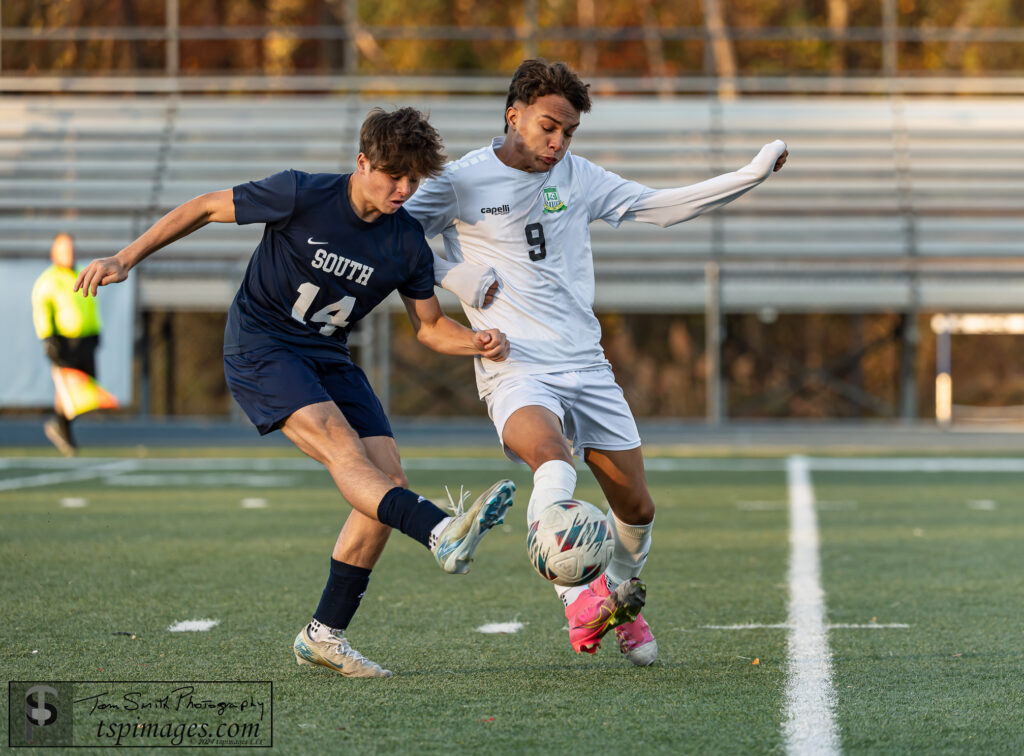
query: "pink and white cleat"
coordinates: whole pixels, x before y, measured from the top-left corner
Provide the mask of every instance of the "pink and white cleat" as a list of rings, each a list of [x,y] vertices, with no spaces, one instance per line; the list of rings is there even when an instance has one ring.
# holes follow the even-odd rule
[[[635,621],[645,602],[646,585],[635,577],[621,584],[613,591],[609,592],[602,576],[600,580],[604,594],[600,595],[593,589],[599,581],[594,581],[573,603],[566,608],[566,615],[569,626],[571,647],[577,652],[595,653],[604,634],[609,630]]]
[[[657,659],[658,647],[648,624],[638,612],[633,622],[627,622],[615,627],[615,633],[621,651],[629,661],[638,666],[649,666]],[[589,589],[597,596],[609,596],[606,578],[603,574],[589,585]]]

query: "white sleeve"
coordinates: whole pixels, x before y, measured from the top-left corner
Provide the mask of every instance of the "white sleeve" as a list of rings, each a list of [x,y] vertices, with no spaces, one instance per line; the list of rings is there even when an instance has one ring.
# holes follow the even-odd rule
[[[426,238],[432,238],[453,223],[458,213],[458,202],[454,186],[447,172],[435,178],[427,179],[403,206],[423,227]]]
[[[458,296],[463,303],[470,307],[479,309],[483,307],[485,297],[487,292],[497,279],[496,275],[493,269],[487,266],[466,262],[457,263],[449,261],[433,253],[434,261],[435,283]]]
[[[642,184],[628,180],[585,159],[574,155],[573,164],[575,179],[586,202],[590,221],[603,220],[613,227],[618,227],[624,215],[643,194],[651,190]]]
[[[438,177],[426,180],[416,192],[403,206],[422,226],[426,237],[431,238],[441,233],[454,222],[458,213],[458,198],[453,184],[447,171]],[[498,278],[491,267],[470,263],[449,261],[432,252],[434,261],[435,284],[452,292],[466,305],[473,308],[481,308],[488,290]]]
[[[647,189],[629,208],[621,219],[657,224],[662,227],[667,227],[719,208],[738,198],[767,179],[778,159],[787,148],[783,141],[776,140],[764,146],[755,158],[746,166],[734,172],[721,175],[690,186],[659,190]]]

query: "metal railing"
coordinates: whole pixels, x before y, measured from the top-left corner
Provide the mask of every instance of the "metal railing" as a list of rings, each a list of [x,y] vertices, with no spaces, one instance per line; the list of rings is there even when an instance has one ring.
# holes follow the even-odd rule
[[[531,20],[539,17],[539,0],[522,0],[521,24],[515,26],[377,25],[361,23],[360,0],[343,0],[345,23],[295,26],[253,25],[227,27],[182,25],[178,0],[165,0],[165,24],[158,26],[6,27],[0,14],[0,91],[132,91],[139,92],[266,91],[389,91],[498,93],[507,85],[506,74],[447,76],[444,71],[426,71],[417,76],[393,75],[366,56],[364,43],[399,41],[491,42],[518,44],[526,58],[550,43],[579,43],[642,42],[659,46],[668,42],[703,42],[702,68],[691,75],[667,76],[662,69],[645,76],[613,76],[614,71],[594,70],[588,78],[598,92],[663,93],[748,93],[923,94],[927,93],[1024,94],[1024,70],[995,75],[970,76],[941,71],[921,76],[900,65],[901,45],[922,43],[977,44],[1024,44],[1024,27],[924,28],[901,26],[896,0],[883,0],[880,26],[727,27],[714,21],[722,12],[707,10],[702,26],[659,26],[655,24],[614,28],[583,24],[576,26],[546,26]],[[341,65],[325,73],[278,76],[241,75],[230,71],[207,71],[199,76],[182,72],[181,43],[265,41],[269,40],[334,41],[342,44]],[[817,74],[747,75],[737,69],[723,70],[712,51],[713,46],[738,42],[870,44],[880,47],[878,70],[840,73],[824,70]],[[33,74],[2,69],[4,43],[45,42],[78,43],[100,41],[163,43],[163,68],[123,73],[74,71]]]
[[[170,94],[181,93],[305,93],[360,94],[383,93],[423,94],[502,94],[508,90],[508,76],[310,75],[269,76],[241,75],[138,76],[128,75],[7,75],[0,75],[0,92],[97,94],[104,93]],[[916,77],[746,76],[728,77],[705,76],[645,77],[586,77],[592,92],[603,96],[626,94],[667,96],[681,94],[720,94],[724,89],[735,95],[948,95],[1024,95],[1024,77]]]

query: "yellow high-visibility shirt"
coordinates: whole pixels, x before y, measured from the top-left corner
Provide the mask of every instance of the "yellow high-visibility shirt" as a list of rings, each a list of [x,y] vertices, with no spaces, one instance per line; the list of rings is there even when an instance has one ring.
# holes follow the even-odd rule
[[[95,298],[87,298],[73,291],[78,273],[72,269],[51,265],[35,282],[32,291],[33,321],[38,338],[43,339],[56,335],[68,338],[79,338],[98,335],[102,326]]]

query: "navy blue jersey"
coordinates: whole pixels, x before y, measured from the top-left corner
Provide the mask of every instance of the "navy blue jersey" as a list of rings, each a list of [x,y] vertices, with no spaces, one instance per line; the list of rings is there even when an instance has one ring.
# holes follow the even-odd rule
[[[291,346],[310,356],[348,357],[347,335],[352,326],[395,290],[410,298],[425,299],[433,296],[433,259],[419,223],[403,209],[369,223],[356,216],[347,196],[349,175],[308,173],[290,170],[234,187],[232,191],[237,224],[266,223],[263,237],[251,259],[244,278],[229,311],[225,334],[224,353],[231,356],[267,346]]]

